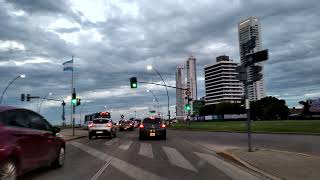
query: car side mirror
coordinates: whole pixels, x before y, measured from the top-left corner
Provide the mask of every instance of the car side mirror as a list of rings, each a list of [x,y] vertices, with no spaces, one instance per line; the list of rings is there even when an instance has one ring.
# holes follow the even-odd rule
[[[52,129],[54,135],[60,132],[62,130],[58,127],[53,127],[53,131]]]

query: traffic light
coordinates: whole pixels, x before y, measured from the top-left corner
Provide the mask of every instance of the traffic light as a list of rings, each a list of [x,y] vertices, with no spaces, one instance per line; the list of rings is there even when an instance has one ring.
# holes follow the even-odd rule
[[[185,110],[188,111],[192,110],[191,109],[191,108],[190,104],[186,104],[185,106]]]
[[[135,77],[131,77],[130,80],[130,84],[131,88],[137,88],[137,78]]]
[[[77,98],[77,102],[76,106],[82,105],[81,104],[81,99],[79,98]]]
[[[261,72],[262,70],[262,66],[257,65],[253,65],[252,67],[251,65],[252,71],[252,76],[253,74],[252,79],[253,82],[261,80],[263,76]]]
[[[25,101],[25,94],[21,94],[21,101]]]
[[[26,100],[29,102],[31,98],[30,99],[31,95],[29,94],[27,94]]]
[[[72,96],[71,103],[74,105],[78,104],[77,103],[76,93],[72,93]]]
[[[245,66],[241,65],[242,66],[237,66],[235,69],[236,72],[238,73],[235,78],[239,80],[240,81],[247,81],[247,72]]]

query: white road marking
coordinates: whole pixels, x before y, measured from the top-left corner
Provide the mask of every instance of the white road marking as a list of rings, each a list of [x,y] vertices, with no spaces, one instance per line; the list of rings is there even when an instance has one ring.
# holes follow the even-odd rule
[[[125,150],[125,151],[129,149],[132,143],[132,141],[127,141],[127,142],[119,146],[120,149]]]
[[[198,170],[193,167],[177,150],[173,148],[167,147],[162,146],[162,147],[168,158],[171,164],[175,165],[182,168],[190,170],[196,172],[198,172]]]
[[[94,176],[89,179],[91,180],[97,180],[105,170],[110,164],[110,163],[112,159],[111,157],[110,161],[106,161],[108,162],[100,169],[99,170]]]
[[[240,180],[259,180],[259,178],[229,163],[218,158],[213,155],[201,153],[194,152],[196,155],[210,164],[214,166],[221,171],[231,178],[233,179]]]
[[[105,145],[108,145],[109,146],[114,144],[120,140],[119,138],[114,138],[110,140],[105,143]]]
[[[77,142],[73,142],[70,144],[86,152],[95,157],[110,163],[110,165],[114,167],[125,174],[134,179],[141,180],[145,180],[146,178],[154,180],[164,180],[166,179],[157,175],[147,171],[134,165],[117,158],[109,155],[105,153],[99,151],[93,148],[83,144]],[[106,168],[108,167],[106,163]],[[103,170],[101,170],[102,174]]]
[[[151,158],[154,158],[151,144],[145,143],[141,143],[140,150],[138,154],[144,156]]]

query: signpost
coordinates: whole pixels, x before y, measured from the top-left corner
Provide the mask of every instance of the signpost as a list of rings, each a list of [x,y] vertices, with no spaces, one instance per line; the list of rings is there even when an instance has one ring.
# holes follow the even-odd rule
[[[255,42],[256,40],[255,36],[252,36],[251,39],[242,45],[241,44],[242,52],[244,52],[245,57],[245,61],[241,65],[236,67],[236,72],[239,72],[238,73],[235,78],[244,83],[245,93],[245,105],[247,112],[247,121],[248,143],[248,152],[252,152],[251,128],[250,109],[250,104],[248,92],[248,85],[253,83],[262,79],[263,76],[261,72],[262,70],[262,66],[256,65],[254,64],[265,61],[268,59],[268,49],[252,53],[248,53],[255,48],[256,44]]]

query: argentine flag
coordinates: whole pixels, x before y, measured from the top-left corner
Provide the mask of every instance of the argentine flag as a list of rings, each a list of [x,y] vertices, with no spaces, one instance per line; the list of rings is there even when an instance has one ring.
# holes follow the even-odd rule
[[[66,71],[73,71],[73,60],[70,60],[63,63],[63,70]]]

